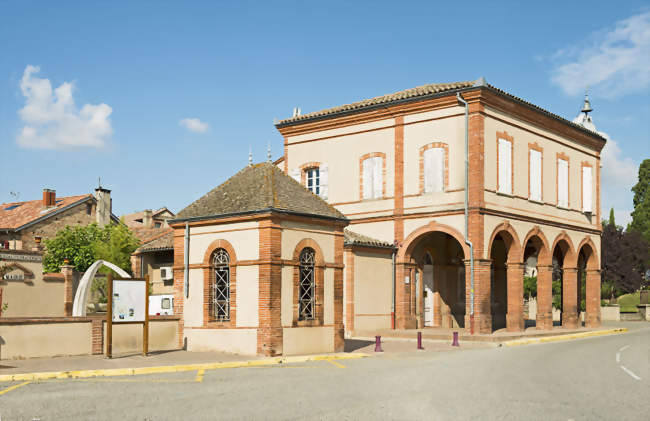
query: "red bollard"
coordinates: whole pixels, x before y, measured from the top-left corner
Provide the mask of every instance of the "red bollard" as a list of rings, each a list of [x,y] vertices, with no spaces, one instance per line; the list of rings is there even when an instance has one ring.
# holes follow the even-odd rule
[[[383,352],[383,350],[381,347],[381,336],[376,336],[375,339],[376,339],[375,348],[374,352]]]
[[[422,332],[417,332],[417,349],[420,350],[424,350],[423,346],[422,345]]]
[[[457,331],[456,331],[454,332],[453,333],[453,339],[452,346],[459,346],[459,336]]]

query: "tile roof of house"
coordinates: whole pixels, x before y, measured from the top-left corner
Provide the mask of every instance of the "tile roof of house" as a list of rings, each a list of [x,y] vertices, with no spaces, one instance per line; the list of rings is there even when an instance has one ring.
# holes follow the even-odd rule
[[[344,231],[344,245],[360,245],[373,247],[390,248],[394,248],[394,245],[388,242],[383,241],[379,240],[360,234],[354,232],[346,228]]]
[[[173,250],[173,229],[169,228],[164,229],[159,229],[160,232],[146,240],[139,248],[135,250],[136,254],[140,253],[158,251],[169,250]]]
[[[121,217],[126,225],[130,227],[138,227],[142,225],[142,220],[144,215],[144,211],[139,211],[141,212],[136,212],[122,215]],[[157,210],[152,211],[152,218],[154,218],[161,213],[165,211],[169,212],[172,216],[174,215],[167,207],[163,207]]]
[[[169,228],[153,227],[147,227],[142,226],[138,227],[128,227],[137,239],[138,238],[142,244],[148,242],[153,238],[159,236],[162,232],[167,230]]]
[[[193,219],[204,219],[215,217],[272,210],[297,214],[306,214],[321,217],[344,220],[345,216],[322,199],[312,193],[271,163],[267,162],[246,167],[226,181],[209,192],[179,212],[173,221],[179,221]]]
[[[485,82],[485,78],[480,78],[475,81],[469,81],[446,83],[428,84],[400,91],[393,93],[321,110],[278,121],[275,125],[279,127],[295,125],[299,124],[305,121],[327,118],[334,115],[341,114],[350,114],[395,103],[410,101],[414,101],[431,96],[482,87],[489,89],[501,94],[562,122],[602,138],[600,134],[586,128],[569,120],[548,111],[534,104]]]
[[[44,209],[42,200],[36,200],[21,202],[4,203],[0,205],[0,229],[17,230],[30,223],[53,216],[63,210],[80,203],[93,198],[94,197],[90,194],[76,196],[56,197],[55,206],[50,208]]]

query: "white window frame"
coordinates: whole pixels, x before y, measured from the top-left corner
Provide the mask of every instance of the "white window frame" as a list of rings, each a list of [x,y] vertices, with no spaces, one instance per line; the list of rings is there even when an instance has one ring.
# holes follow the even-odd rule
[[[319,167],[312,167],[305,170],[305,181],[307,189],[311,191],[313,194],[318,195],[320,194],[320,172]]]

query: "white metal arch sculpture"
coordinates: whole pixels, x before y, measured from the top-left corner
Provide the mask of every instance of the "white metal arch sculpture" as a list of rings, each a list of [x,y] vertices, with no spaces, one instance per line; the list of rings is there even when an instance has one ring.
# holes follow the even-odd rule
[[[115,271],[123,278],[130,278],[130,276],[127,272],[110,262],[102,260],[98,260],[89,267],[82,277],[79,283],[74,300],[72,313],[73,317],[82,317],[86,316],[86,305],[90,289],[90,283],[99,268],[104,265]]]

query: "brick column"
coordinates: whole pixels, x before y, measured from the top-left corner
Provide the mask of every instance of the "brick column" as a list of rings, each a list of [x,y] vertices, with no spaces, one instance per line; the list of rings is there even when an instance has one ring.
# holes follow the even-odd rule
[[[259,326],[257,330],[257,354],[269,356],[281,355],[283,351],[283,331],[281,321],[281,269],[281,227],[270,218],[259,223],[259,259],[266,263],[259,264]]]
[[[492,332],[491,297],[491,281],[490,277],[491,265],[491,260],[487,259],[475,259],[474,263],[475,265],[474,275],[475,279],[474,290],[474,333],[484,333],[488,334]],[[470,261],[465,259],[466,271],[466,302],[465,329],[471,328],[471,316],[470,312],[471,300],[470,290],[471,278]]]
[[[346,283],[345,287],[346,311],[346,321],[345,328],[350,333],[354,331],[355,310],[354,301],[354,255],[353,250],[349,249],[344,252],[345,259]]]
[[[135,255],[135,254],[130,256],[131,269],[133,274],[134,278],[139,278],[143,277],[143,273],[142,275],[141,270],[142,255]]]
[[[442,327],[442,317],[441,308],[442,304],[441,295],[441,289],[442,271],[440,265],[434,265],[433,268],[434,273],[433,298],[433,326],[438,327]]]
[[[586,272],[586,303],[585,326],[591,328],[593,328],[601,326],[600,302],[601,300],[601,271],[597,269],[588,269]]]
[[[571,268],[563,268],[562,287],[562,327],[567,328],[578,328],[577,300],[578,292],[578,268],[575,267]]]
[[[104,353],[104,318],[94,318],[91,323],[91,336],[92,334],[91,343],[91,351],[93,355],[98,355]]]
[[[61,272],[64,277],[64,316],[72,316],[73,302],[74,299],[73,294],[74,272],[74,267],[70,265],[62,265],[61,268]]]
[[[178,348],[185,348],[184,338],[184,317],[183,317],[185,298],[184,272],[185,262],[184,258],[185,242],[185,228],[174,228],[173,246],[174,244],[174,260],[173,273],[174,279],[173,283],[174,295],[173,307],[174,315],[180,316],[178,324]]]
[[[403,218],[404,210],[404,126],[404,116],[399,116],[395,118],[394,145],[394,240],[399,243],[403,241],[404,237],[404,222]]]
[[[344,241],[343,230],[336,232],[335,243],[335,263],[341,267],[334,268],[334,348],[335,352],[343,352],[345,343],[345,331],[343,321],[343,265],[344,261],[343,257]],[[279,282],[281,286],[281,271],[279,274]],[[277,312],[280,313],[280,309],[278,308]],[[279,266],[280,272],[281,270],[281,266]]]
[[[536,326],[536,330],[551,330],[553,326],[552,311],[552,303],[553,299],[552,294],[552,273],[553,269],[552,265],[538,265],[537,268],[538,273],[537,278],[537,303]]]
[[[525,324],[524,326],[523,304],[523,287],[524,265],[523,263],[507,263],[507,306],[506,325],[507,331],[514,332],[524,331]]]
[[[395,289],[396,296],[395,309],[396,329],[415,329],[415,318],[412,311],[411,300],[411,286],[413,282],[413,278],[411,269],[412,265],[405,263],[397,263],[396,266]],[[409,284],[405,282],[407,275],[409,278]]]

